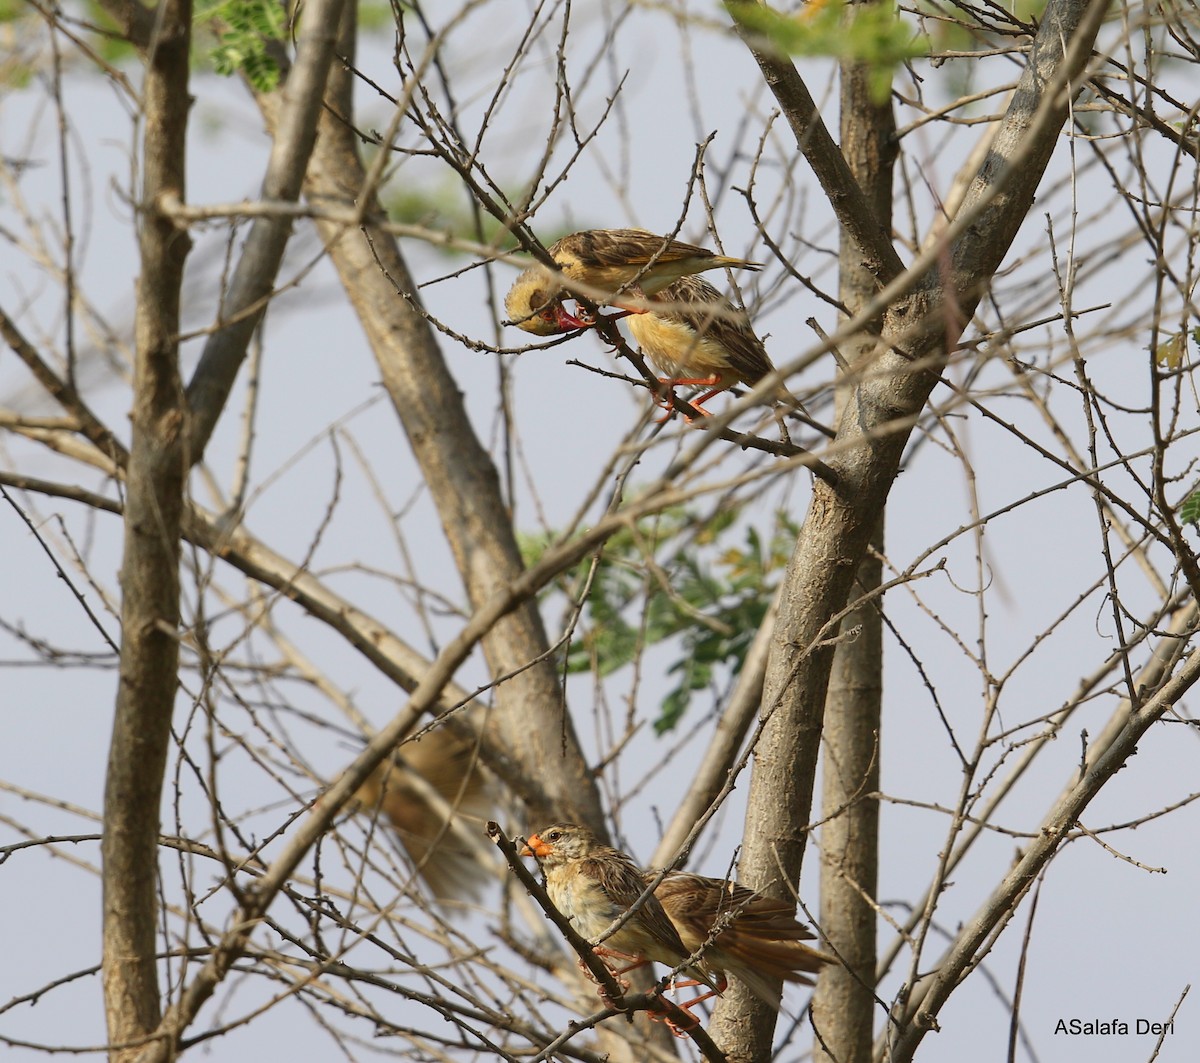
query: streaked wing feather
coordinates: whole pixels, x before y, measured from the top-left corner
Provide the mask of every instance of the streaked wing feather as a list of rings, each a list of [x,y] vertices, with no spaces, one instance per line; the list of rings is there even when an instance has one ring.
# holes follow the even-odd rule
[[[593,855],[584,860],[581,869],[584,873],[593,878],[608,897],[623,908],[630,908],[644,892],[647,884],[638,868],[619,850],[605,849],[602,856]],[[667,948],[677,953],[680,960],[690,954],[659,901],[653,894],[647,898],[638,912],[643,924],[657,940]]]
[[[752,966],[759,958],[782,967],[773,974],[783,978],[787,969],[816,970],[828,960],[824,955],[799,943],[816,937],[809,928],[795,919],[792,903],[760,896],[742,885],[684,872],[670,874],[656,891],[678,919],[693,923],[695,928],[712,926],[724,916],[728,922],[714,943],[717,948]],[[651,880],[654,872],[646,872],[647,881]]]
[[[754,385],[773,368],[764,346],[752,330],[748,316],[736,307],[710,283],[694,275],[677,280],[657,294],[657,300],[674,306],[665,307],[661,315],[685,322],[699,333],[720,344],[727,352],[730,368],[744,384]]]
[[[664,237],[639,229],[612,229],[608,230],[590,230],[568,235],[548,249],[553,257],[564,251],[577,257],[582,265],[588,268],[607,267],[640,267],[651,261],[667,264],[688,259],[717,257],[713,252],[681,241],[665,241]]]

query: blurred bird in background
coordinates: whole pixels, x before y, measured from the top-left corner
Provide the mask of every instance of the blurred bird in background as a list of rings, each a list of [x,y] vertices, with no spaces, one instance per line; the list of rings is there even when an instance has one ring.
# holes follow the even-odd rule
[[[438,902],[477,901],[494,872],[494,853],[483,837],[483,824],[497,813],[495,788],[478,762],[474,742],[446,727],[439,727],[416,741],[409,742],[381,764],[353,796],[357,811],[365,815],[382,815],[391,825],[415,869]]]

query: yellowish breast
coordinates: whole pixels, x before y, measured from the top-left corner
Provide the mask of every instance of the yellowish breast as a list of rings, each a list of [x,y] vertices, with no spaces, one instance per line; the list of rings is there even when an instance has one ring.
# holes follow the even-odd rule
[[[721,378],[721,383],[734,383],[738,377],[729,370],[729,360],[725,347],[706,336],[702,336],[691,326],[681,320],[652,313],[632,314],[627,320],[632,334],[644,353],[664,376],[672,378],[697,378],[713,376]]]

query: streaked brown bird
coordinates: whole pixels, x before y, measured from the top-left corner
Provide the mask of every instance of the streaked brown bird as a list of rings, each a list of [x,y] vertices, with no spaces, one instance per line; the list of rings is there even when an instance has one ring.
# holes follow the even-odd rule
[[[703,948],[698,964],[687,969],[697,985],[706,984],[711,991],[683,1005],[685,1010],[725,989],[727,973],[741,980],[755,995],[773,1007],[780,1007],[773,981],[811,984],[813,975],[834,959],[804,942],[815,939],[811,931],[795,919],[795,905],[766,898],[739,884],[682,871],[669,871],[646,903],[608,942],[627,959],[637,957],[675,967]],[[628,909],[660,873],[640,870],[627,854],[600,843],[588,829],[561,822],[530,836],[522,855],[535,856],[545,875],[548,896],[584,937],[594,941],[618,916]],[[603,944],[596,952],[605,956]]]
[[[737,883],[679,871],[671,871],[656,888],[655,894],[675,927],[684,945],[693,954],[706,944],[700,963],[706,970],[718,976],[718,986],[724,990],[724,974],[730,974],[742,981],[760,999],[778,1009],[779,1001],[773,981],[812,984],[811,976],[835,959],[804,943],[815,939],[811,931],[795,919],[795,904],[769,899]],[[647,871],[644,880],[652,882],[657,872]]]
[[[590,830],[577,824],[559,823],[547,827],[529,837],[520,855],[535,857],[545,877],[547,893],[555,905],[585,939],[595,943],[614,921],[631,909],[646,890],[647,883],[641,870],[627,854],[600,842]],[[675,969],[691,955],[659,900],[652,893],[619,929],[594,948],[598,956],[627,961],[626,965],[613,971],[619,975],[653,961]],[[694,974],[713,989],[717,986],[702,970]]]
[[[630,331],[642,350],[663,375],[663,385],[691,385],[709,389],[688,402],[701,413],[707,414],[702,403],[735,384],[755,385],[774,368],[764,346],[751,327],[748,315],[704,279],[689,275],[666,286],[650,299],[654,309],[632,311],[628,319]],[[801,405],[781,381],[772,392],[771,400],[796,409]]]
[[[720,267],[761,269],[759,264],[717,254],[703,248],[638,229],[598,229],[571,233],[547,249],[567,283],[540,264],[528,268],[516,279],[504,301],[510,321],[526,331],[546,337],[593,323],[567,313],[562,304],[574,281],[580,286],[580,292],[596,302],[605,303],[627,290],[633,298],[652,295],[681,278]]]

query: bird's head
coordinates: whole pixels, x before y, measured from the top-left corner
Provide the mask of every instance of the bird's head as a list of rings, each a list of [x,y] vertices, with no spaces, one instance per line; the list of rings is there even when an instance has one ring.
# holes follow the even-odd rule
[[[554,866],[584,857],[598,844],[593,834],[586,828],[577,824],[559,823],[546,827],[529,837],[519,855],[534,858],[543,866]]]
[[[505,299],[505,308],[510,322],[525,331],[540,336],[552,336],[588,326],[588,322],[568,313],[563,304],[564,292],[562,288],[555,286],[553,279],[545,269],[535,266],[526,270],[515,280]]]

